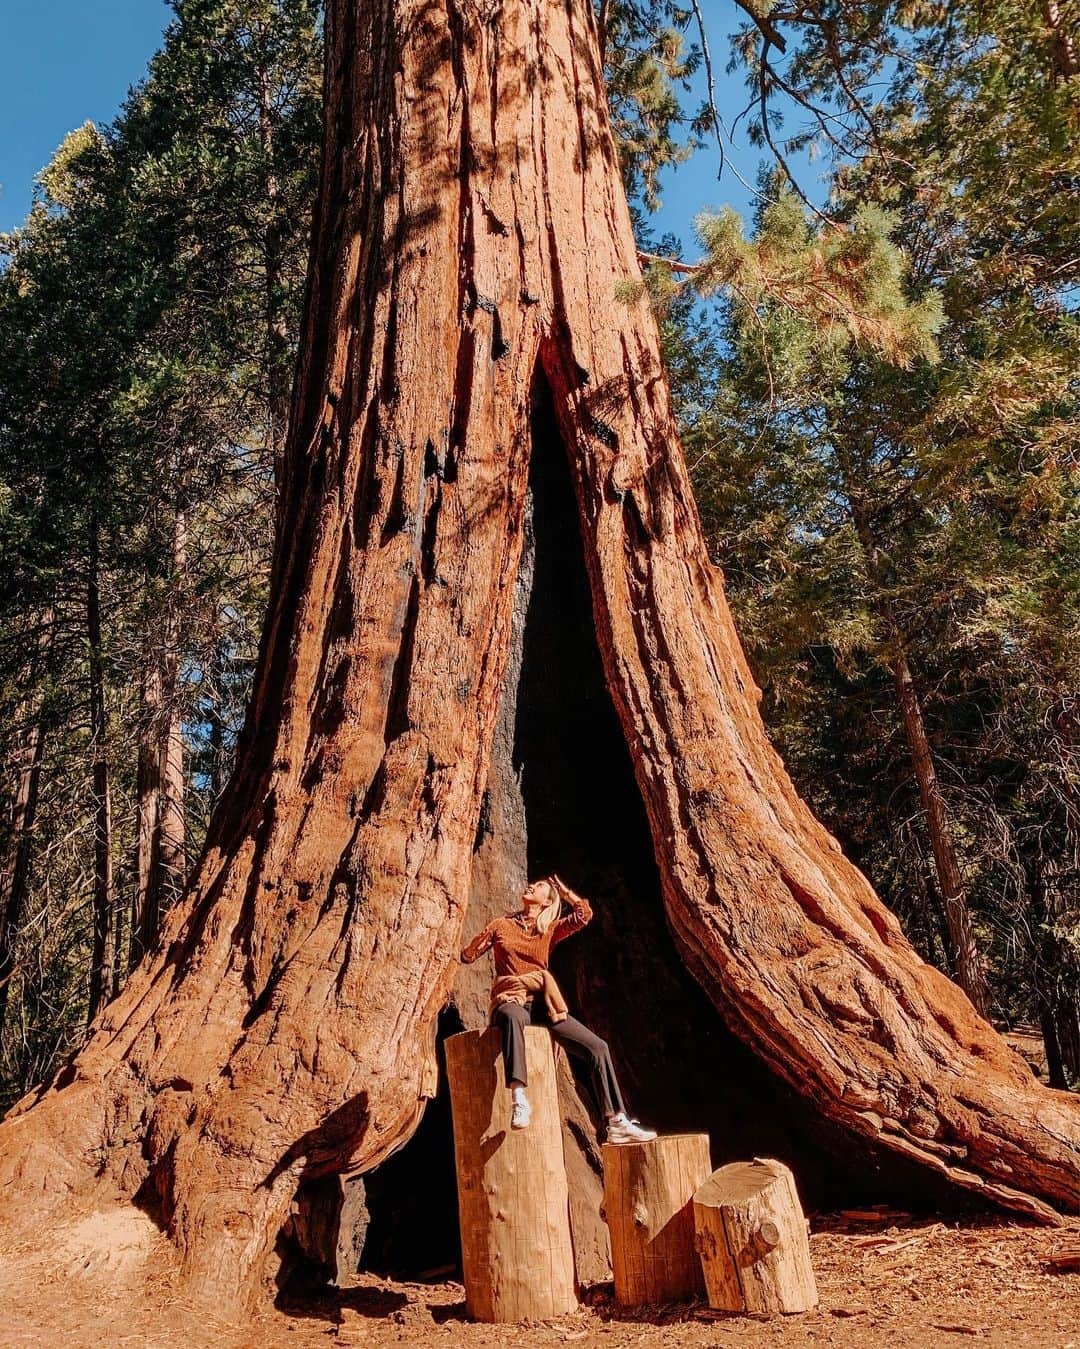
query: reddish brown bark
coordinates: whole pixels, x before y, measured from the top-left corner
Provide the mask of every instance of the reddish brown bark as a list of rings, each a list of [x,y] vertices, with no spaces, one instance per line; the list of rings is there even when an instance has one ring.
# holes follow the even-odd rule
[[[154,659],[154,651],[147,651],[141,677],[141,722],[138,741],[136,778],[136,826],[133,903],[130,928],[129,965],[134,968],[148,949],[147,932],[156,929],[159,906],[158,889],[160,873],[158,858],[161,759],[160,722],[162,703],[162,674],[160,662]]]
[[[454,976],[495,726],[509,662],[537,393],[546,387],[571,470],[603,668],[646,811],[668,922],[681,958],[739,1037],[832,1123],[1014,1207],[1052,1217],[1046,1203],[1077,1206],[1080,1102],[1040,1088],[954,985],[921,962],[866,882],[797,796],[761,726],[756,689],[700,535],[648,308],[616,303],[616,284],[639,271],[607,118],[591,7],[529,0],[499,9],[397,0],[382,6],[328,5],[327,142],[268,621],[237,764],[184,901],[168,915],[160,944],[98,1021],[91,1042],[51,1086],[23,1102],[0,1129],[0,1209],[8,1223],[39,1215],[48,1195],[110,1182],[157,1210],[177,1244],[189,1286],[224,1301],[257,1296],[275,1275],[274,1243],[301,1179],[373,1168],[409,1137],[436,1085],[434,1028]],[[26,1198],[47,1157],[50,1192]],[[649,958],[622,929],[633,969]]]
[[[118,947],[117,918],[113,880],[111,792],[104,668],[102,648],[99,541],[97,527],[94,523],[91,528],[88,567],[86,606],[92,790],[94,805],[93,929],[88,1001],[88,1020],[92,1023],[107,1000],[116,990]]]
[[[529,671],[524,670],[527,629],[536,610],[531,601],[546,590],[542,574],[538,581],[535,493],[530,493],[512,606],[511,632],[501,700],[490,749],[487,784],[483,795],[471,869],[469,902],[462,933],[470,938],[492,919],[513,909],[531,874],[555,861],[543,850],[542,825],[528,799],[532,792],[532,747],[523,743],[522,725],[545,737],[551,721],[537,713]],[[603,1196],[602,1161],[584,1094],[576,1089],[569,1062],[561,1052],[556,1054],[577,1273],[583,1283],[610,1278],[610,1242],[600,1211]],[[487,1024],[491,970],[488,959],[458,969],[453,988],[454,1005],[464,1029],[480,1029]],[[564,653],[547,642],[543,676],[559,697],[564,690],[556,668]],[[560,587],[553,596],[562,626],[573,620],[566,593]],[[566,767],[553,740],[546,744],[547,761],[559,770]],[[601,1012],[596,999],[583,999],[577,1010],[583,1018]],[[571,839],[565,837],[558,863],[574,868]],[[577,806],[572,782],[555,783],[556,790]],[[548,624],[553,615],[546,613],[538,621]],[[534,424],[533,456],[538,457]]]
[[[921,705],[906,654],[901,649],[892,662],[891,667],[912,764],[931,842],[948,936],[951,967],[957,981],[980,1014],[987,1015],[989,1000],[984,959],[977,943],[965,888],[957,859],[949,820],[933,760]]]
[[[267,396],[268,438],[276,482],[280,485],[283,478],[289,406],[289,381],[292,363],[286,323],[282,312],[284,228],[285,224],[281,208],[281,185],[274,167],[274,126],[269,73],[264,66],[258,72],[260,143],[266,165],[265,198],[268,209],[268,221],[263,238]]]
[[[179,693],[180,613],[176,588],[181,586],[186,564],[187,514],[180,508],[175,511],[172,534],[172,573],[174,592],[162,622],[155,619],[148,637],[141,687],[142,706],[137,759],[135,875],[128,963],[134,967],[155,942],[163,912],[181,895],[186,869],[182,716]]]

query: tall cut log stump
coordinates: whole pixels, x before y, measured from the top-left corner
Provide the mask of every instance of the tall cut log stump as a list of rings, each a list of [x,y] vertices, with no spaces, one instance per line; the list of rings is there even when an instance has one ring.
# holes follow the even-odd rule
[[[807,1227],[791,1171],[777,1160],[755,1159],[751,1162],[730,1164],[714,1172],[692,1197],[697,1248],[701,1259],[710,1305],[718,1309],[766,1314],[804,1312],[818,1305],[817,1289],[810,1258]]]
[[[453,1118],[463,1272],[468,1314],[477,1321],[510,1323],[563,1315],[578,1307],[560,1113],[551,1038],[545,1027],[526,1027],[525,1036],[531,1122],[525,1130],[510,1130],[511,1096],[504,1083],[499,1030],[469,1031],[449,1037],[445,1045]]]
[[[711,1170],[708,1134],[675,1134],[639,1144],[606,1144],[603,1149],[604,1187],[604,1216],[609,1228],[616,1300],[626,1306],[693,1298],[704,1291],[701,1265],[694,1247],[693,1195]]]

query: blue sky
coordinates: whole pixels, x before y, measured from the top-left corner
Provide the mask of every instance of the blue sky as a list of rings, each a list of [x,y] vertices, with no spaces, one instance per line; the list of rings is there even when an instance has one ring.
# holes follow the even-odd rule
[[[1,0],[0,44],[0,231],[20,224],[29,209],[34,175],[46,164],[66,134],[89,119],[104,124],[113,119],[130,86],[141,78],[172,12],[161,0]]]
[[[34,175],[45,165],[66,134],[89,119],[103,125],[113,119],[130,86],[140,80],[173,12],[160,0],[3,0],[0,55],[0,231],[12,228],[23,220],[30,206]],[[729,204],[747,213],[751,198],[742,184],[730,172],[717,182],[717,149],[712,145],[675,171],[664,174],[663,207],[655,222],[659,234],[669,230],[682,238],[686,257],[696,253],[689,223],[699,209]],[[718,17],[711,36],[721,115],[730,122],[746,98],[738,79],[722,73],[727,57],[727,32],[735,25],[735,7],[723,2],[712,11]],[[732,157],[744,179],[753,183],[760,154],[741,138]]]

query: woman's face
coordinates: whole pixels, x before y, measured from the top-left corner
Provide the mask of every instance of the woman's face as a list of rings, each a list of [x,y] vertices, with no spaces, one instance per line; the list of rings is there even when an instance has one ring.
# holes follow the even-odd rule
[[[522,894],[522,906],[527,914],[539,913],[550,903],[553,897],[550,884],[544,880],[537,880],[530,884]]]

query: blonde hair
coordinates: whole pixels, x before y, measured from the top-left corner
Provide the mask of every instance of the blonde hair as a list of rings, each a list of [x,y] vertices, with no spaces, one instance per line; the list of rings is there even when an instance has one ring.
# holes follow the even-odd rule
[[[536,929],[539,934],[545,934],[557,919],[561,910],[562,900],[562,895],[559,888],[550,876],[545,876],[537,879],[547,885],[550,896],[549,901],[536,917]]]

